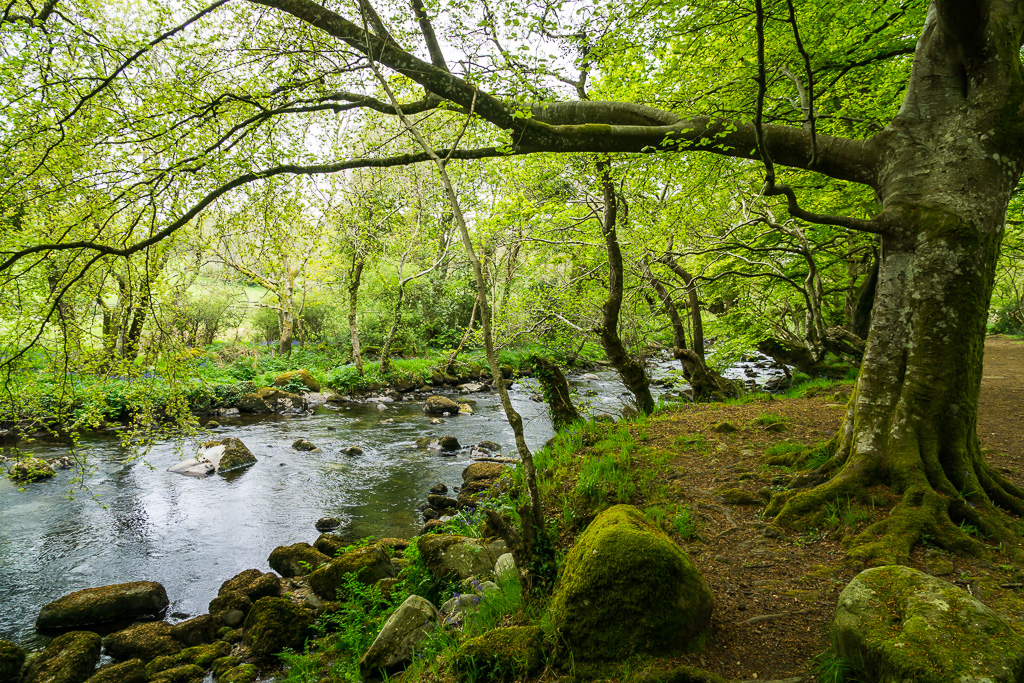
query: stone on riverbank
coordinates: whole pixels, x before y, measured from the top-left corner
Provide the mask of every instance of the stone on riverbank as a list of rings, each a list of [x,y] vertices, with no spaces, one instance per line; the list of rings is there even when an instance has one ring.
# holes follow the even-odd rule
[[[423,412],[429,415],[457,415],[459,412],[459,405],[454,401],[446,397],[438,395],[433,395],[427,398],[423,407]]]
[[[255,602],[244,623],[245,636],[244,641],[255,657],[262,658],[276,654],[287,648],[302,652],[314,619],[312,612],[293,603],[288,598],[264,597]]]
[[[109,635],[103,641],[105,654],[118,661],[137,659],[147,662],[159,656],[171,656],[181,651],[181,644],[173,638],[171,625],[161,620],[134,625]]]
[[[9,468],[7,477],[17,484],[33,482],[44,479],[55,477],[55,471],[51,465],[44,460],[37,458],[25,458],[18,461]]]
[[[31,660],[24,672],[22,679],[22,683],[84,683],[93,673],[99,660],[102,642],[100,636],[88,631],[71,631],[55,638],[41,653]]]
[[[281,581],[274,573],[264,573],[256,569],[250,569],[242,572],[222,584],[217,596],[209,604],[209,614],[222,619],[228,613],[236,610],[247,616],[254,602],[262,597],[279,596],[282,591]]]
[[[125,662],[108,664],[100,668],[91,677],[87,679],[86,683],[147,683],[148,679],[142,661],[137,659],[133,659]]]
[[[474,680],[500,682],[522,681],[544,664],[544,646],[543,633],[537,626],[518,627],[496,628],[461,644],[452,659],[453,671],[466,677],[473,676]]]
[[[307,543],[297,543],[287,546],[279,546],[272,551],[268,559],[270,566],[283,577],[305,576],[322,565],[330,562],[331,558]]]
[[[359,663],[360,672],[364,680],[380,680],[382,671],[390,675],[404,667],[411,659],[416,646],[425,639],[432,629],[436,627],[438,613],[433,604],[418,595],[410,595],[395,611],[389,618]]]
[[[348,541],[341,535],[333,533],[322,533],[316,540],[313,545],[316,550],[330,558],[336,557],[339,551],[343,548],[349,545]]]
[[[576,658],[586,660],[624,658],[635,652],[670,653],[681,651],[704,635],[709,627],[712,609],[712,595],[707,583],[687,555],[662,532],[648,522],[636,508],[628,505],[616,505],[599,514],[579,537],[566,558],[563,574],[552,600],[553,623]]]
[[[495,541],[488,543],[480,539],[451,535],[432,534],[418,537],[416,541],[421,557],[435,578],[443,580],[464,579],[486,571],[491,571],[497,558],[508,551],[504,541]]]
[[[393,578],[397,572],[386,551],[375,545],[352,549],[328,563],[318,568],[308,576],[309,586],[317,596],[325,600],[336,600],[343,588],[349,574],[354,574],[360,583],[371,585],[383,578]]]
[[[210,614],[204,614],[172,625],[171,635],[185,647],[189,647],[211,642],[216,639],[221,623]]]
[[[309,392],[321,392],[321,385],[312,375],[307,369],[300,369],[298,370],[284,373],[275,377],[273,384],[276,387],[283,387],[296,382],[303,384]]]
[[[905,566],[891,565],[866,570],[857,575],[840,594],[834,625],[836,652],[863,671],[867,679],[881,683],[895,683],[904,681],[978,683],[1017,683],[1024,672],[1024,640],[991,609],[963,590],[943,580]]]
[[[36,621],[36,628],[40,630],[59,630],[118,621],[126,621],[158,616],[165,610],[169,603],[164,587],[156,582],[140,581],[80,590],[73,592],[43,606]]]
[[[224,672],[218,679],[218,683],[255,683],[257,676],[257,671],[255,665],[249,663],[238,665]]]
[[[197,665],[183,665],[163,670],[150,678],[150,683],[200,683],[206,678],[206,671]]]
[[[255,392],[243,395],[238,399],[237,407],[241,413],[264,414],[299,415],[307,413],[309,409],[308,400],[301,396],[270,387],[262,387]]]
[[[17,683],[20,677],[20,672],[26,658],[25,652],[22,649],[12,642],[4,640],[0,640],[0,683]]]

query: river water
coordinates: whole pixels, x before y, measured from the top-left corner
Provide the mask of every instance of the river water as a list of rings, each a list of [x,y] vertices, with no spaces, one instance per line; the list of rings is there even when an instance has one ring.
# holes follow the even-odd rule
[[[202,614],[223,581],[248,568],[269,569],[267,558],[276,546],[316,540],[315,521],[329,515],[343,520],[338,532],[348,536],[409,537],[423,525],[417,509],[435,483],[459,486],[463,468],[470,462],[468,448],[453,457],[411,447],[417,438],[429,434],[456,436],[464,447],[487,439],[501,444],[506,454],[514,454],[513,437],[495,393],[451,397],[474,406],[474,414],[445,418],[443,425],[432,425],[422,411],[422,399],[394,402],[381,412],[375,401],[334,409],[319,406],[313,416],[225,420],[211,438],[238,437],[254,452],[259,462],[245,470],[199,479],[168,472],[168,467],[197,452],[194,445],[160,441],[143,459],[132,460],[115,435],[89,435],[79,444],[90,469],[84,488],[71,482],[76,470],[60,470],[53,479],[26,485],[20,490],[5,478],[0,480],[0,635],[27,647],[40,646],[48,640],[34,631],[33,622],[43,604],[78,589],[137,580],[160,581],[172,602],[168,612],[180,618]],[[530,399],[538,390],[532,379],[518,382],[510,393],[516,408],[523,416],[528,445],[534,450],[553,435],[544,404]],[[591,413],[618,413],[626,396],[613,372],[572,377]],[[66,443],[40,440],[18,446],[46,460],[67,454]],[[322,448],[321,452],[299,452],[290,447],[301,436]],[[352,445],[364,449],[361,456],[346,456],[340,451]],[[662,362],[654,375],[663,373],[668,366]],[[742,367],[729,374],[743,378]]]

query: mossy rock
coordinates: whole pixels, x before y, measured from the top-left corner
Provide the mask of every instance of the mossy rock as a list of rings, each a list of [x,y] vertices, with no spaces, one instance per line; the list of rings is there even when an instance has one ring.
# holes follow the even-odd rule
[[[231,644],[223,641],[218,641],[210,644],[194,646],[181,651],[176,657],[178,664],[194,664],[204,668],[208,668],[216,661],[229,655],[232,649]]]
[[[171,635],[185,647],[195,646],[211,642],[217,638],[217,632],[221,625],[218,619],[209,614],[204,614],[172,625]]]
[[[359,582],[366,585],[371,585],[383,578],[395,577],[396,572],[387,551],[375,545],[349,550],[308,575],[309,587],[321,598],[327,600],[338,599],[340,590],[344,587],[348,575],[355,575]]]
[[[321,385],[312,375],[307,369],[300,369],[298,370],[284,373],[274,378],[274,385],[277,387],[284,387],[294,382],[298,382],[302,384],[311,392],[321,392]]]
[[[231,437],[219,440],[209,441],[203,444],[204,449],[220,446],[225,448],[217,463],[217,473],[224,473],[250,466],[258,461],[256,457],[240,439]]]
[[[717,423],[713,426],[712,431],[723,434],[733,433],[738,431],[738,428],[730,422],[725,421]]]
[[[150,679],[150,683],[200,683],[206,678],[206,672],[203,668],[196,665],[183,665],[167,669],[157,674]]]
[[[730,683],[729,681],[715,674],[693,667],[684,665],[665,671],[661,671],[645,674],[634,680],[634,683]]]
[[[523,680],[542,666],[544,662],[544,635],[538,627],[522,627],[497,628],[462,643],[452,658],[452,669],[462,677],[480,681],[509,682]]]
[[[104,639],[104,652],[114,659],[119,661],[137,659],[147,662],[159,656],[174,655],[181,651],[181,644],[172,637],[172,628],[170,624],[160,621],[133,625],[128,628],[109,635]]]
[[[158,657],[145,665],[145,671],[148,678],[152,678],[161,672],[176,667],[178,664],[176,656],[167,655]]]
[[[219,679],[219,683],[255,683],[257,676],[257,671],[256,666],[250,663],[245,663],[232,668],[223,673]]]
[[[268,559],[270,566],[283,577],[305,576],[317,568],[331,561],[331,557],[321,552],[307,543],[298,543],[287,546],[279,546],[272,551]]]
[[[685,553],[631,505],[616,505],[599,514],[579,537],[567,556],[562,575],[551,604],[553,622],[576,657],[583,660],[624,658],[635,652],[658,654],[678,652],[698,644],[710,626],[712,595],[707,583]]]
[[[508,551],[503,541],[497,541],[489,543],[478,539],[454,535],[432,534],[418,537],[416,541],[421,558],[436,579],[447,581],[463,579],[492,570],[498,557]]]
[[[865,673],[865,679],[880,683],[911,681],[918,683],[1017,683],[1024,679],[1024,639],[991,609],[969,594],[945,581],[908,567],[893,565],[869,569],[858,574],[840,594],[834,625],[836,653]]]
[[[101,667],[85,683],[147,683],[148,679],[143,662],[137,658],[123,662],[111,664]]]
[[[244,627],[245,635],[244,640],[254,656],[262,658],[277,654],[287,648],[299,651],[303,650],[314,619],[310,611],[296,605],[286,598],[265,597],[256,601],[245,621]]]
[[[238,591],[229,591],[216,597],[209,603],[208,608],[211,615],[220,616],[228,612],[236,610],[241,612],[246,616],[251,609],[253,602],[249,597]]]
[[[433,395],[427,398],[423,407],[423,412],[429,415],[442,415],[446,413],[454,416],[458,414],[460,410],[459,405],[453,400],[443,396],[437,395]],[[443,382],[443,377],[438,377],[438,383]]]
[[[739,488],[727,488],[718,491],[718,494],[726,504],[744,506],[757,505],[761,505],[765,502],[756,494]]]
[[[55,470],[44,460],[37,458],[25,458],[18,461],[9,468],[7,477],[16,483],[27,483],[49,478],[55,477]]]
[[[338,552],[350,544],[343,536],[333,533],[322,533],[316,540],[313,545],[316,550],[330,558],[337,556]]]
[[[24,664],[26,657],[25,652],[18,646],[12,642],[4,640],[0,640],[0,683],[15,683],[19,680],[21,668]]]
[[[110,622],[127,621],[159,615],[165,610],[169,602],[164,586],[156,582],[140,581],[79,590],[64,596],[43,606],[36,621],[36,628],[43,631],[64,629]]]
[[[102,641],[99,635],[88,631],[72,631],[57,637],[38,655],[32,659],[23,673],[22,683],[83,683],[93,674],[100,656]]]
[[[281,584],[279,578],[270,572],[265,573],[257,569],[248,569],[238,574],[222,584],[217,595],[222,595],[228,592],[235,591],[242,593],[252,600],[256,600],[262,597],[275,597],[281,594]]]
[[[215,678],[219,678],[227,671],[237,666],[241,663],[237,657],[231,656],[224,656],[212,662],[211,671]]]

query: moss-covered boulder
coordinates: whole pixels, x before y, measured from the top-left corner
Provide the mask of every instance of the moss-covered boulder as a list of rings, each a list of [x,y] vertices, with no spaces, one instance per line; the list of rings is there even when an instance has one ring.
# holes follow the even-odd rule
[[[279,577],[269,572],[265,573],[255,569],[247,569],[222,584],[218,592],[218,596],[209,603],[209,613],[215,617],[222,617],[226,613],[236,610],[247,616],[253,602],[263,597],[275,597],[281,595],[282,587]]]
[[[312,375],[308,370],[302,369],[298,370],[284,373],[277,376],[274,380],[274,386],[279,387],[284,387],[290,384],[300,383],[306,387],[311,392],[321,392],[321,385]]]
[[[161,656],[156,658],[145,665],[146,674],[147,678],[151,678],[164,671],[178,666],[177,657],[168,655],[169,656]]]
[[[211,615],[219,619],[228,626],[237,625],[228,623],[225,619],[226,615],[237,613],[241,614],[241,619],[238,620],[238,624],[251,609],[253,601],[244,594],[238,591],[229,591],[218,595],[208,604],[208,608]]]
[[[378,546],[374,545],[353,549],[344,553],[327,564],[320,567],[308,575],[309,586],[321,599],[334,600],[340,598],[340,590],[344,588],[349,576],[353,576],[362,584],[371,585],[384,578],[395,577],[396,571],[387,552]]]
[[[101,667],[85,683],[147,683],[148,680],[142,660],[133,659],[123,662],[111,664]]]
[[[304,576],[321,566],[330,562],[331,558],[307,543],[297,543],[287,546],[280,546],[271,552],[268,561],[271,567],[283,577]]]
[[[908,567],[894,565],[869,569],[858,574],[840,594],[834,625],[835,642],[838,655],[864,672],[865,679],[881,683],[912,681],[919,683],[993,683],[1015,683],[1024,680],[1024,639],[991,609],[966,592],[945,581]]]
[[[302,651],[314,620],[313,615],[309,610],[296,605],[286,598],[264,597],[255,602],[244,623],[245,641],[254,656],[262,658],[276,654],[287,648]]]
[[[392,674],[401,669],[410,662],[417,647],[436,626],[438,615],[436,608],[427,600],[417,595],[410,595],[391,615],[359,663],[360,672],[364,680],[374,680],[382,678],[382,674]]]
[[[214,661],[211,667],[211,671],[214,677],[219,679],[225,672],[239,665],[241,662],[237,657],[231,656],[224,656]]]
[[[307,412],[309,407],[308,400],[300,395],[287,392],[271,387],[262,387],[254,392],[242,395],[235,404],[241,413],[268,414],[274,413],[281,414],[302,414]]]
[[[73,592],[43,606],[36,621],[36,628],[43,631],[59,630],[118,621],[128,621],[161,615],[169,603],[164,587],[156,582],[140,581],[80,590]]]
[[[241,664],[225,671],[219,678],[219,683],[255,683],[257,676],[256,666],[250,663]]]
[[[465,579],[483,572],[492,570],[498,557],[507,552],[507,548],[502,540],[489,542],[479,539],[453,535],[432,534],[418,537],[416,541],[421,557],[435,578],[442,580]]]
[[[452,400],[446,397],[438,395],[433,395],[427,398],[423,407],[423,412],[429,415],[457,415],[460,411],[459,404]]]
[[[462,478],[464,483],[480,481],[485,481],[491,483],[501,477],[506,472],[506,466],[500,463],[484,462],[474,462],[465,468],[462,473]]]
[[[634,652],[671,653],[686,649],[700,639],[709,628],[712,609],[712,595],[706,582],[689,558],[662,532],[648,522],[642,513],[632,506],[617,505],[599,514],[579,537],[567,556],[561,578],[552,601],[553,622],[577,659],[620,659]]]
[[[17,683],[20,677],[20,672],[26,658],[25,652],[22,649],[12,642],[4,640],[0,640],[0,683]]]
[[[38,655],[31,660],[23,674],[22,683],[84,683],[93,673],[99,660],[102,643],[100,636],[89,631],[72,631],[57,637]]]
[[[55,470],[45,460],[30,457],[21,459],[14,463],[8,470],[8,478],[17,483],[27,483],[49,478],[55,476]]]
[[[109,635],[103,641],[105,653],[112,658],[119,661],[137,659],[147,662],[159,656],[175,655],[182,650],[181,644],[173,638],[171,625],[162,621],[156,621],[134,625]]]
[[[175,657],[178,664],[193,664],[205,668],[210,668],[214,662],[229,655],[232,649],[232,645],[223,641],[217,641],[217,642],[190,647],[183,650]]]
[[[343,536],[333,533],[322,533],[316,540],[313,545],[316,550],[331,558],[337,556],[338,552],[350,544]]]
[[[498,628],[466,641],[460,645],[451,660],[453,669],[459,676],[479,681],[511,682],[523,680],[541,667],[544,661],[544,640],[542,632],[538,627],[522,627]]]
[[[158,673],[150,679],[150,683],[201,683],[206,677],[206,672],[203,668],[196,665],[183,665],[164,670]]]
[[[219,620],[207,613],[172,625],[171,635],[185,647],[195,646],[211,642],[217,638],[217,632],[222,625]]]
[[[212,449],[223,446],[223,451],[216,463],[216,469],[218,473],[224,473],[250,466],[256,463],[257,459],[247,446],[239,439],[232,437],[210,441],[203,444],[203,449]]]

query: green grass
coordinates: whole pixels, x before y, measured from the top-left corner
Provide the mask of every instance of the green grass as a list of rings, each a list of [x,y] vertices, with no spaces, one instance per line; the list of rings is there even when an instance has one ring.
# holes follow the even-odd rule
[[[762,413],[752,420],[752,424],[756,426],[765,427],[776,424],[780,424],[786,422],[786,418],[776,413],[769,412],[767,413]]]

